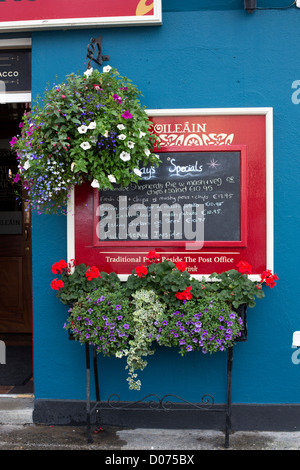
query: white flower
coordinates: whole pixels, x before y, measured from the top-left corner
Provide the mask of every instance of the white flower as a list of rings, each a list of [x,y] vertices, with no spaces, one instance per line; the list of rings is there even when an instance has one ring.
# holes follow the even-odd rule
[[[81,126],[77,128],[79,133],[82,134],[87,132],[88,127],[84,125],[81,125]]]
[[[86,142],[82,142],[80,145],[80,147],[84,149],[85,150],[90,149],[91,147],[90,143],[85,141]]]
[[[28,170],[30,166],[30,162],[28,160],[24,163],[23,168],[26,170]]]
[[[120,134],[119,136],[118,134],[118,139],[121,140],[125,140],[126,136],[125,134]]]
[[[140,130],[139,138],[141,138],[147,135],[146,134],[146,133],[141,131]]]
[[[96,122],[94,121],[95,122],[90,122],[90,123],[87,128],[90,129],[95,129],[96,127]]]
[[[72,173],[74,171],[74,167],[76,164],[77,163],[73,162],[72,161],[71,168]]]
[[[136,168],[132,171],[137,175],[140,176],[142,176],[142,174],[140,170]]]
[[[145,152],[146,156],[149,156],[151,153],[149,149],[144,149],[144,154]]]
[[[95,188],[99,188],[99,182],[95,179],[94,179],[91,184],[92,187]]]
[[[130,149],[134,148],[135,144],[134,142],[130,141],[129,140],[127,144]]]
[[[125,128],[126,127],[122,124],[118,124],[117,127],[119,130],[124,130]]]
[[[120,159],[124,161],[126,161],[130,160],[131,157],[130,154],[124,151],[120,154]]]
[[[111,183],[115,183],[116,182],[116,178],[112,175],[108,175],[108,178]]]
[[[91,136],[90,139],[90,141],[94,144],[97,142],[97,138],[95,136]]]
[[[91,67],[87,69],[84,73],[84,75],[88,76],[87,77],[91,75],[93,71],[93,68]]]
[[[103,68],[103,72],[106,73],[110,71],[112,67],[108,65],[104,67]]]

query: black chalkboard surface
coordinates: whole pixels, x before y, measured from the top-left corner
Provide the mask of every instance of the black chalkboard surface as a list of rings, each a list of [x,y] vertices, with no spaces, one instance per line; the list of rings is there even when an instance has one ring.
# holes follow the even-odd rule
[[[159,166],[149,166],[141,169],[143,178],[137,183],[132,183],[128,188],[120,188],[116,184],[113,190],[100,191],[96,210],[97,236],[100,244],[116,241],[184,241],[188,240],[199,241],[203,235],[201,228],[204,222],[204,241],[240,241],[241,234],[241,151],[192,151],[190,152],[166,152],[158,154],[162,162]]]

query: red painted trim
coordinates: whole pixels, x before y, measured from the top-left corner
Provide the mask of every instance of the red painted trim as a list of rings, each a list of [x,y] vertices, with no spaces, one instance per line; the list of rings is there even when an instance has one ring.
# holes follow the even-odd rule
[[[54,19],[71,19],[94,18],[101,18],[114,17],[119,20],[125,17],[137,16],[138,12],[140,16],[153,16],[153,7],[150,11],[147,5],[153,4],[153,1],[127,0],[111,0],[107,1],[91,0],[85,0],[85,3],[80,0],[72,0],[71,4],[69,0],[51,0],[51,3],[44,0],[20,0],[17,2],[14,0],[2,0],[0,3],[0,23],[20,21],[40,21]],[[145,7],[137,11],[139,4],[142,8],[145,3]]]
[[[235,268],[237,263],[242,260],[248,261],[253,267],[253,274],[259,274],[266,269],[267,245],[266,166],[266,115],[259,114],[244,115],[225,115],[191,116],[157,116],[149,118],[158,125],[165,123],[182,123],[189,121],[191,129],[194,122],[206,123],[205,132],[207,136],[233,136],[231,145],[223,145],[215,144],[202,146],[202,150],[224,151],[235,148],[241,150],[241,239],[235,247],[229,242],[223,242],[219,245],[215,242],[207,242],[203,248],[197,250],[197,245],[189,243],[184,246],[178,246],[178,242],[172,243],[168,241],[162,244],[158,239],[156,243],[150,245],[149,241],[129,243],[117,241],[115,246],[94,246],[93,237],[93,191],[90,184],[75,188],[75,257],[77,261],[98,266],[100,270],[109,272],[113,271],[119,274],[130,274],[137,265],[144,264],[149,249],[159,251],[162,256],[175,259],[177,257],[186,262],[191,274],[201,275]],[[185,152],[189,150],[199,150],[199,146],[195,147],[175,145],[173,140],[170,145],[163,145],[158,152]],[[170,126],[170,134],[165,134],[166,138],[172,139],[172,130]],[[184,142],[184,137],[177,142]]]

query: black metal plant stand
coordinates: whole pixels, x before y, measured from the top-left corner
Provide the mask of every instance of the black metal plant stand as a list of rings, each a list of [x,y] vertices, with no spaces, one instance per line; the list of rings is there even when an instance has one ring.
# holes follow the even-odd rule
[[[91,346],[87,343],[85,344],[86,362],[86,416],[88,443],[93,443],[91,427],[91,414],[96,411],[96,424],[97,428],[96,432],[100,431],[100,410],[106,409],[125,410],[131,411],[142,410],[171,411],[172,402],[169,400],[173,398],[181,401],[185,405],[181,409],[185,411],[195,410],[209,412],[223,412],[225,415],[225,448],[229,448],[229,440],[232,427],[232,423],[231,419],[232,411],[231,395],[232,387],[233,351],[233,347],[227,348],[227,398],[225,406],[215,406],[213,397],[210,395],[204,395],[200,403],[191,403],[175,395],[171,394],[166,395],[161,398],[155,394],[150,394],[136,402],[123,405],[119,405],[120,399],[118,395],[114,394],[109,397],[106,407],[100,404],[100,394],[98,373],[97,354],[96,346]],[[92,409],[91,404],[91,371],[90,348],[92,348],[93,365],[95,385],[96,401]],[[247,334],[246,311],[247,307],[243,305],[239,313],[243,318],[244,328],[242,336],[236,340],[238,342],[247,340]],[[147,408],[140,407],[147,404]]]

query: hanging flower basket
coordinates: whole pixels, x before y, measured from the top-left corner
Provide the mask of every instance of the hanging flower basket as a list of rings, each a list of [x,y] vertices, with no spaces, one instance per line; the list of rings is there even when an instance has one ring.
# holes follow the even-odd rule
[[[112,188],[114,183],[125,186],[138,181],[142,175],[142,168],[149,164],[159,165],[159,157],[152,151],[157,138],[150,132],[147,114],[139,99],[142,94],[129,79],[120,75],[116,69],[106,66],[101,74],[98,70],[88,69],[83,75],[69,74],[64,82],[45,91],[44,98],[37,101],[31,112],[25,113],[19,126],[21,134],[11,139],[11,147],[16,150],[19,163],[19,168],[14,180],[17,184],[20,180],[27,191],[31,208],[41,213],[64,213],[70,192],[74,186],[89,181],[94,188]]]

